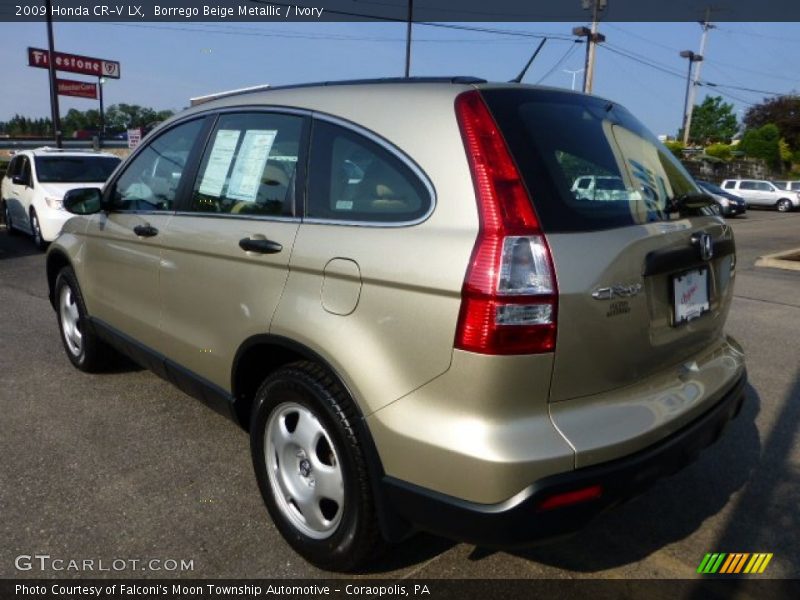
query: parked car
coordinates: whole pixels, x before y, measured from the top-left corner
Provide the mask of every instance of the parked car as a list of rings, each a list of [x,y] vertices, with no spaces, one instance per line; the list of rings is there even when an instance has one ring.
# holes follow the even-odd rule
[[[0,192],[5,223],[9,232],[20,231],[32,236],[35,244],[42,249],[58,235],[65,221],[72,217],[62,206],[63,195],[69,190],[90,185],[99,189],[121,161],[114,155],[94,152],[64,151],[51,148],[18,151],[10,162],[0,187]]]
[[[781,212],[787,212],[800,207],[800,193],[780,189],[770,181],[762,180],[738,179],[728,179],[723,181],[721,187],[725,190],[744,198],[748,206],[774,207]]]
[[[609,176],[590,175],[576,178],[571,189],[578,199],[599,200],[620,200],[627,201],[629,198],[629,193],[621,177],[613,176]]]
[[[796,192],[800,192],[800,181],[795,181],[786,180],[774,181],[773,179],[772,183],[778,188],[782,190],[787,190]]]
[[[574,531],[595,516],[691,461],[740,410],[746,378],[742,348],[722,330],[732,301],[735,255],[733,235],[674,156],[624,108],[607,100],[566,91],[460,77],[368,81],[281,88],[226,97],[191,108],[156,129],[100,190],[72,190],[64,203],[76,215],[47,253],[47,281],[67,357],[81,371],[101,371],[115,348],[230,416],[249,431],[255,475],[269,513],[287,542],[310,562],[327,569],[350,570],[372,559],[385,541],[399,541],[418,529],[487,546],[515,545]],[[616,202],[575,197],[572,182],[586,172],[619,178],[630,193]],[[167,177],[154,166],[165,156],[172,157]]]
[[[700,188],[711,196],[717,204],[722,215],[728,217],[732,217],[746,213],[746,203],[744,199],[726,191],[720,187],[710,182],[699,180],[695,180]]]

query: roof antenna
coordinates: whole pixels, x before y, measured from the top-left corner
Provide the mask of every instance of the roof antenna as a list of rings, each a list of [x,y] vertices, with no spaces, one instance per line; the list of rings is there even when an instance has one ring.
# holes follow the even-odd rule
[[[530,59],[516,78],[512,79],[509,83],[521,83],[524,76],[534,60],[537,56],[546,42],[548,38],[544,37],[539,44]]]

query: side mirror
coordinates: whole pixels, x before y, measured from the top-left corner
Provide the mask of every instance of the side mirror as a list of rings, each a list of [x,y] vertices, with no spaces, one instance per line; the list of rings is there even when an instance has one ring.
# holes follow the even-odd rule
[[[27,186],[28,184],[27,180],[23,177],[20,175],[14,175],[12,179],[12,183],[15,185],[20,185]]]
[[[86,215],[98,213],[102,210],[102,195],[101,190],[94,188],[79,188],[67,191],[63,199],[63,208],[71,214],[80,215]]]

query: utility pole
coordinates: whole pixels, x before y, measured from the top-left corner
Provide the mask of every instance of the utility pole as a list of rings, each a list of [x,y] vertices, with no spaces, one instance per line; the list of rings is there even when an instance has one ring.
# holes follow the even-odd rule
[[[695,100],[696,90],[700,77],[702,66],[702,62],[705,51],[708,33],[709,30],[716,27],[709,22],[711,8],[707,8],[704,22],[700,22],[703,31],[702,33],[699,54],[694,56],[699,56],[698,63],[694,71],[694,75],[691,87],[688,93],[686,114],[683,141],[684,145],[688,144],[689,137]],[[690,70],[692,65],[692,61],[690,61]]]
[[[583,89],[583,93],[592,93],[595,62],[596,44],[604,42],[606,38],[603,34],[598,33],[598,25],[599,13],[607,7],[608,0],[581,0],[583,10],[592,10],[592,24],[591,28],[583,27],[577,27],[573,28],[573,35],[587,38],[586,56],[585,61]]]
[[[691,113],[690,102],[693,102],[691,93],[692,87],[692,70],[695,62],[702,62],[703,56],[695,53],[690,50],[685,50],[680,52],[680,57],[688,59],[688,67],[683,117],[682,123],[683,133],[683,143],[685,147],[688,144]]]
[[[48,56],[48,67],[51,107],[51,115],[56,146],[58,148],[62,148],[62,136],[59,109],[58,92],[56,79],[54,39],[52,21],[51,0],[45,0],[49,55]]]
[[[405,77],[409,79],[410,73],[411,45],[413,14],[413,0],[408,0],[408,8],[406,44],[405,69]]]

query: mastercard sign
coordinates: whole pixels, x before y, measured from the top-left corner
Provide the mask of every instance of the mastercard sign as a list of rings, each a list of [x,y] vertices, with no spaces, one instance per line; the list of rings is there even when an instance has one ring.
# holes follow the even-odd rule
[[[58,52],[54,52],[54,66],[55,70],[94,76],[120,79],[120,62]],[[49,52],[44,49],[28,47],[28,54],[29,67],[49,68]]]

